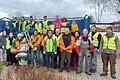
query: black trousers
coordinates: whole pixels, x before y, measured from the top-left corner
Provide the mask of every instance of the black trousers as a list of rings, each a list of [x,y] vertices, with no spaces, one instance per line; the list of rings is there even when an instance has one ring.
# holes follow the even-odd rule
[[[17,61],[15,56],[18,55],[13,53],[12,52],[12,57],[11,64],[16,63],[18,63],[18,61]]]
[[[6,50],[7,58],[7,62],[11,62],[12,60],[12,52],[11,54],[10,49],[8,49]]]

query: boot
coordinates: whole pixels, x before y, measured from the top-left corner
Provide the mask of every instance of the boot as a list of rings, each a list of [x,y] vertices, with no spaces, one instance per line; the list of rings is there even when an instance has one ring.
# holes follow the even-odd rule
[[[68,68],[65,70],[69,73],[70,73],[70,69]]]
[[[91,75],[93,74],[90,72],[85,72],[86,74]]]
[[[98,71],[94,69],[91,69],[90,72],[92,73],[96,73]]]
[[[107,76],[108,75],[107,72],[104,72],[99,75],[101,76]]]
[[[59,72],[62,72],[63,70],[64,69],[59,69]]]
[[[111,76],[113,79],[117,79],[116,78],[115,74],[111,74]]]

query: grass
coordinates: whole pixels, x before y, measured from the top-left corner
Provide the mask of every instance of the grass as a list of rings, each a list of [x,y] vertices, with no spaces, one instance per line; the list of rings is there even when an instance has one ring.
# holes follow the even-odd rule
[[[2,71],[3,70],[4,64],[3,62],[0,62],[0,76]]]

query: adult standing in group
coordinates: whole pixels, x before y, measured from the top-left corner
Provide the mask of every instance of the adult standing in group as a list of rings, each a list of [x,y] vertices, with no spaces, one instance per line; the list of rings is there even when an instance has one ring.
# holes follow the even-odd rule
[[[116,75],[115,77],[116,72],[116,68],[115,67],[117,54],[119,54],[120,53],[119,49],[120,51],[119,46],[119,40],[116,34],[113,33],[113,31],[112,27],[107,27],[107,32],[102,38],[100,45],[100,50],[102,59],[103,67],[103,73],[100,74],[100,76],[107,76],[108,74],[107,75],[108,71],[108,63],[110,60],[110,67],[111,77],[114,79],[116,79]]]
[[[62,72],[64,68],[65,64],[64,64],[66,61],[66,68],[67,72],[70,72],[70,67],[71,57],[73,46],[74,46],[75,40],[73,36],[71,36],[70,31],[68,27],[65,27],[65,31],[63,35],[62,33],[62,37],[61,35],[59,42],[61,54],[61,59],[60,68],[59,72]]]
[[[101,39],[101,35],[98,31],[97,33],[96,26],[92,26],[91,29],[90,33],[89,34],[90,38],[91,36],[91,40],[94,46],[94,50],[92,51],[91,58],[91,67],[90,71],[94,73],[97,71],[97,55],[99,52],[99,48]]]

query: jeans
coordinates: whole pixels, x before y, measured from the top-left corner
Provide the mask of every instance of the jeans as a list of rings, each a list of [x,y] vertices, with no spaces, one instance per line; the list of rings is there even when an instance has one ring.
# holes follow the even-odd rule
[[[31,53],[31,63],[34,65],[41,65],[42,63],[42,58],[41,60],[42,55],[41,54],[40,47],[37,47],[37,50],[33,50],[32,48]]]
[[[46,55],[46,66],[49,67],[54,67],[54,54],[51,52],[47,52]]]
[[[7,58],[6,54],[6,50],[1,49],[0,52],[0,61],[5,62],[6,62],[6,56]]]

